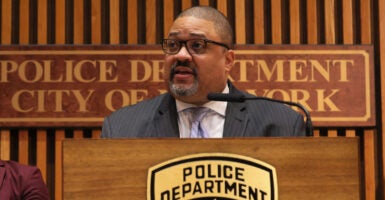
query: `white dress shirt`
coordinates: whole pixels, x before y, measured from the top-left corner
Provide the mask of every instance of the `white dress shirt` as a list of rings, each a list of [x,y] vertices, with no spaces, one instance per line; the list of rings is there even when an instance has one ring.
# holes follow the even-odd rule
[[[201,124],[208,133],[210,138],[223,138],[223,132],[225,119],[225,115],[227,104],[227,102],[215,101],[210,101],[205,104],[201,107],[206,107],[212,110],[202,119]],[[185,109],[192,107],[196,107],[196,105],[185,103],[176,99],[176,104],[178,115],[178,124],[179,128],[180,138],[190,138],[190,133],[192,117],[191,112],[186,112]],[[229,89],[227,85],[222,93],[229,93]]]

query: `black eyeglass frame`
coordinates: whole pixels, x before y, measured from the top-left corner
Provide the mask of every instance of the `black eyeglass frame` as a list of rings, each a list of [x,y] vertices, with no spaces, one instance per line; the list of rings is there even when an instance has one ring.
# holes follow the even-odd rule
[[[217,42],[212,40],[204,39],[194,39],[186,40],[168,39],[163,39],[161,40],[162,50],[167,54],[174,55],[178,53],[181,49],[183,44],[187,47],[186,48],[191,55],[191,51],[190,53],[189,48],[187,45],[187,42],[195,40],[196,41],[203,41],[205,46],[204,48],[206,49],[207,45],[207,43],[210,43],[218,45],[223,47],[227,49],[228,50],[230,49],[229,46],[223,43]],[[166,45],[164,45],[166,41],[175,41],[179,43],[180,45],[177,51],[174,53],[167,52],[165,47],[164,46]]]

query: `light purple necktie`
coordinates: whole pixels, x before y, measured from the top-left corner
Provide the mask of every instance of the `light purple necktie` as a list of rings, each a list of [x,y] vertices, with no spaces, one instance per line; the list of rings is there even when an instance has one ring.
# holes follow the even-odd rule
[[[201,122],[204,116],[208,113],[210,109],[209,108],[201,107],[194,107],[188,109],[191,110],[192,114],[192,120],[190,137],[193,138],[208,138],[209,136],[207,131],[201,126]]]

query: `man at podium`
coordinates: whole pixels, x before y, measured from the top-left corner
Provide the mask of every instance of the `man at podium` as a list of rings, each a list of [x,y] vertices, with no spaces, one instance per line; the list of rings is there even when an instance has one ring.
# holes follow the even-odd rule
[[[183,11],[176,19],[170,29],[166,39],[162,39],[162,48],[165,54],[165,82],[168,87],[168,92],[149,100],[144,101],[134,105],[121,108],[105,118],[101,138],[152,137],[208,138],[271,136],[305,136],[305,124],[302,115],[283,104],[266,100],[254,100],[241,102],[209,101],[207,95],[213,93],[222,93],[232,95],[244,95],[249,98],[253,96],[237,89],[228,79],[229,73],[234,64],[233,31],[226,17],[220,12],[214,8],[206,6],[196,6]]]

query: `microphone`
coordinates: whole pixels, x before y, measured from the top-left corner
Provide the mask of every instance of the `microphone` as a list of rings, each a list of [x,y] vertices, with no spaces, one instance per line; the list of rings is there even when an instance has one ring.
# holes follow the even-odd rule
[[[245,95],[241,94],[234,94],[214,93],[209,93],[207,97],[209,99],[207,100],[218,101],[239,102],[243,102],[247,100],[264,100],[268,101],[281,103],[296,107],[301,109],[304,113],[306,117],[306,136],[313,136],[313,127],[310,115],[306,108],[302,105],[301,104],[288,101],[273,99],[265,97],[246,97]]]

